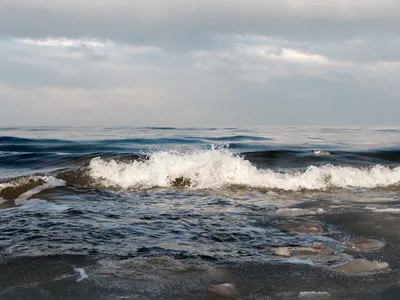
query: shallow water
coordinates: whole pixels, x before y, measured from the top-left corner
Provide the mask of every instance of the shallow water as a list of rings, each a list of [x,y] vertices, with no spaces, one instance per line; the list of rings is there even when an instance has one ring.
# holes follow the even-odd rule
[[[90,128],[31,127],[27,128],[0,128],[0,299],[153,299],[208,299],[218,296],[207,287],[220,283],[233,283],[237,292],[230,298],[247,299],[296,299],[301,291],[325,290],[337,299],[397,299],[399,277],[394,253],[400,240],[392,231],[400,215],[400,128],[286,127],[215,128]],[[336,267],[352,259],[342,253],[362,258],[387,261],[391,267],[389,271],[351,277],[338,273]],[[309,247],[314,243],[321,243],[335,251],[330,257],[276,256],[270,249],[277,247]],[[357,237],[370,237],[387,241],[387,246],[374,254],[352,253],[345,246],[345,240]],[[282,230],[281,225],[292,222],[321,225],[322,232],[289,232]],[[297,208],[296,213],[279,214],[278,208]]]

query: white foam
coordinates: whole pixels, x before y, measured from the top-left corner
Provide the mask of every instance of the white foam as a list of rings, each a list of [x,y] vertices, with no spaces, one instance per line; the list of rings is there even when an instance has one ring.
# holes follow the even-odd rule
[[[251,187],[277,189],[292,191],[305,189],[314,190],[324,190],[331,187],[346,188],[370,188],[391,186],[400,183],[400,167],[390,168],[378,165],[368,169],[327,165],[319,167],[311,166],[305,171],[295,171],[288,173],[283,173],[270,170],[258,169],[248,161],[226,150],[214,150],[190,152],[189,153],[169,152],[165,151],[153,153],[147,161],[119,162],[112,160],[107,161],[100,158],[94,158],[90,163],[89,173],[91,177],[104,186],[115,186],[128,189],[135,188],[168,187],[172,186],[172,181],[176,178],[183,177],[190,180],[192,189],[212,189],[235,185],[241,185]]]
[[[76,268],[74,269],[79,275],[79,276],[77,280],[75,281],[79,282],[82,281],[89,278],[88,277],[88,276],[83,268]]]
[[[21,177],[13,179],[9,181],[3,182],[0,183],[0,191],[4,189],[4,188],[13,187],[19,187],[28,183],[31,181],[43,181],[47,182],[47,181],[55,179],[55,177],[51,176],[23,176],[25,177]]]
[[[4,189],[8,187],[16,186],[17,185],[13,182],[2,182],[4,183],[0,183],[0,192]],[[1,197],[0,199],[2,199]]]
[[[315,150],[313,151],[314,155],[319,156],[329,156],[331,155],[330,152],[317,150]]]
[[[369,210],[374,212],[383,213],[389,213],[400,214],[400,208],[392,208],[388,207],[384,208],[372,207],[368,206],[364,208],[367,210]]]

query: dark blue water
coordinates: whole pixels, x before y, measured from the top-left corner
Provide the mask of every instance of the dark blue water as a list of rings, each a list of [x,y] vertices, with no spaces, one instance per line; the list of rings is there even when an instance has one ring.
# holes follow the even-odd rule
[[[37,128],[0,128],[0,254],[3,258],[0,271],[0,299],[206,299],[219,296],[207,289],[210,284],[233,282],[239,291],[235,297],[246,299],[293,299],[303,288],[318,288],[318,280],[305,281],[310,272],[322,277],[329,292],[335,294],[335,287],[328,284],[331,276],[337,277],[336,294],[343,299],[367,299],[362,279],[357,288],[359,298],[345,288],[345,283],[335,273],[334,266],[346,262],[344,241],[352,235],[328,225],[330,219],[345,212],[366,213],[376,216],[385,212],[396,214],[400,200],[400,130],[395,128],[312,128],[280,127],[228,128],[180,128],[156,127],[74,128],[41,127]],[[267,249],[273,247],[308,247],[320,241],[336,253],[328,260],[317,260],[304,257],[279,258]],[[322,223],[324,233],[290,234],[279,228],[279,224],[294,221]],[[288,284],[280,277],[289,270],[299,272],[293,277],[299,284]],[[266,282],[280,281],[281,288],[264,289],[259,286],[262,278]],[[277,209],[300,209],[302,214],[280,216]],[[394,272],[380,276],[375,283],[392,282]],[[254,277],[248,269],[271,274]],[[379,299],[382,292],[377,285],[372,299]]]

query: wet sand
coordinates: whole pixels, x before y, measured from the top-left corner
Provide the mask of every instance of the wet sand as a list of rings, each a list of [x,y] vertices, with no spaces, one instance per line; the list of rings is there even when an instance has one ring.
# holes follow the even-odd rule
[[[341,250],[334,249],[335,255],[345,253],[359,259],[389,263],[389,269],[365,273],[343,273],[338,271],[336,266],[342,263],[335,259],[321,259],[322,263],[314,263],[303,256],[299,261],[294,254],[289,260],[272,255],[270,262],[258,262],[253,259],[246,263],[231,261],[219,262],[205,259],[201,260],[169,255],[167,260],[161,258],[155,262],[152,252],[145,255],[112,259],[110,264],[101,266],[104,257],[94,256],[73,256],[23,257],[17,258],[3,257],[0,266],[0,296],[1,300],[16,299],[154,299],[335,299],[341,300],[360,299],[388,300],[400,299],[400,263],[399,259],[400,227],[400,214],[380,213],[354,209],[351,211],[342,211],[334,210],[327,213],[296,217],[277,217],[269,221],[269,225],[298,222],[319,223],[325,231],[321,235],[335,239],[342,246]],[[360,238],[375,239],[387,243],[383,247],[375,251],[365,252],[355,251],[346,247],[346,241]],[[316,209],[321,207],[319,202],[298,205],[298,208]],[[218,284],[230,283],[227,293],[218,291]],[[82,277],[83,272],[89,278]],[[312,291],[317,293],[303,293]]]

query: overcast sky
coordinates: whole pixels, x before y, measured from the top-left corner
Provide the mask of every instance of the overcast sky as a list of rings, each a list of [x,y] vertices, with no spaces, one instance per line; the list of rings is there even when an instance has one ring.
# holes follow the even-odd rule
[[[400,125],[400,0],[48,0],[0,0],[0,126],[31,125],[138,125],[199,126],[266,125]]]

